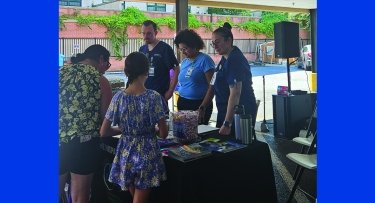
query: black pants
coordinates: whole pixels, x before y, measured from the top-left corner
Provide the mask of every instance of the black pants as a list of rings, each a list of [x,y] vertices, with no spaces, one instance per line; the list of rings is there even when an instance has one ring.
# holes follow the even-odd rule
[[[198,100],[192,100],[181,97],[178,98],[177,105],[178,110],[194,110],[194,111],[198,110],[203,100],[204,99]],[[212,100],[208,105],[207,107],[206,105],[205,113],[203,121],[199,121],[199,124],[203,124],[208,125],[213,109],[213,105]]]

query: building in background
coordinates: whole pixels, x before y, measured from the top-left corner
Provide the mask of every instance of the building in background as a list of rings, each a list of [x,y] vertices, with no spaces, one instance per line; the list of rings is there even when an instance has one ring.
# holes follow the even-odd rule
[[[176,10],[175,5],[171,4],[151,3],[135,2],[125,1],[103,0],[59,0],[59,5],[62,6],[67,6],[87,8],[96,8],[114,10],[121,10],[130,7],[135,7],[142,11],[146,11],[169,12],[175,12]],[[196,14],[207,14],[208,7],[193,6],[189,6],[189,13]]]

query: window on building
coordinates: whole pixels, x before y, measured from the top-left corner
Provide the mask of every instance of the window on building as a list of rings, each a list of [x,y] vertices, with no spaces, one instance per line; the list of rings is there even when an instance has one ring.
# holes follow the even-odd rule
[[[159,11],[166,12],[166,4],[152,3],[147,3],[147,11]]]
[[[59,5],[64,6],[74,6],[81,7],[82,5],[82,0],[59,0]]]

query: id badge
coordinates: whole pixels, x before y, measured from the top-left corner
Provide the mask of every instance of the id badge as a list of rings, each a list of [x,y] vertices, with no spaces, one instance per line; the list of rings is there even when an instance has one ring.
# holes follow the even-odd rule
[[[193,67],[190,67],[187,71],[185,77],[186,78],[190,78],[190,76],[191,76],[193,71]]]
[[[213,76],[210,82],[210,85],[214,85],[216,80],[216,76],[217,72],[214,72]]]
[[[154,76],[155,74],[155,70],[154,66],[150,66],[148,74],[150,76]]]

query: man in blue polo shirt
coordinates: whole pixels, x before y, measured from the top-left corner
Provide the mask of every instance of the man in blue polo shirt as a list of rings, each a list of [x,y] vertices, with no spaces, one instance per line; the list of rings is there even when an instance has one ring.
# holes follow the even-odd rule
[[[152,89],[156,91],[163,96],[167,102],[172,96],[176,86],[177,82],[177,78],[180,70],[177,59],[171,46],[164,42],[159,40],[156,38],[157,32],[157,27],[155,23],[150,20],[146,20],[143,24],[141,29],[145,45],[141,46],[139,51],[145,54],[149,60],[150,64],[149,74],[148,78],[145,83],[145,87],[148,89]],[[174,74],[172,78],[170,78],[170,69],[174,69]]]

